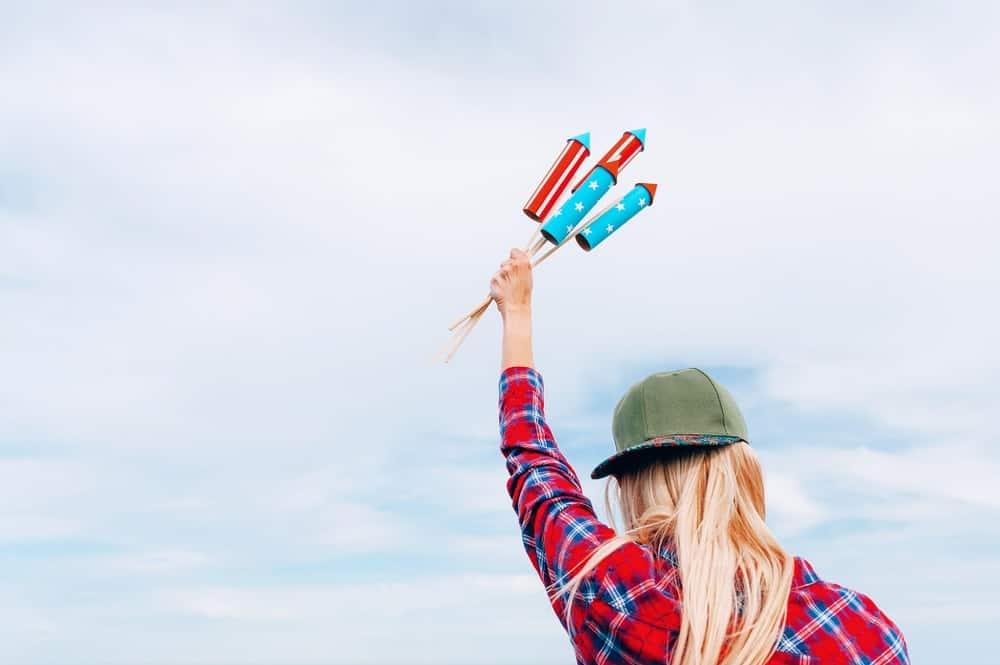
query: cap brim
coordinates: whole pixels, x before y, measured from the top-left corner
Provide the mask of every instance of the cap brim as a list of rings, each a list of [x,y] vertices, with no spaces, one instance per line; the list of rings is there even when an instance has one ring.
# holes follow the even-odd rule
[[[650,459],[662,455],[662,449],[673,449],[681,447],[720,446],[734,443],[745,440],[737,436],[711,435],[670,435],[652,439],[617,453],[600,463],[591,473],[591,479],[599,479],[642,464]]]

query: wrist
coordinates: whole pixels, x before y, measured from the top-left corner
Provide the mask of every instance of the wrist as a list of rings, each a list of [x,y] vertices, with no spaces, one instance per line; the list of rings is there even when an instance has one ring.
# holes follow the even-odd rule
[[[531,312],[529,304],[505,307],[503,319],[503,334],[502,369],[513,367],[533,367]]]
[[[530,322],[531,316],[531,304],[509,304],[502,310],[502,318],[505,324],[520,322]]]

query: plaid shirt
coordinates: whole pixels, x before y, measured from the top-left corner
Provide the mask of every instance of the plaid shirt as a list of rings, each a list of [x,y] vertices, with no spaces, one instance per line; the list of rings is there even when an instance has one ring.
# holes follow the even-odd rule
[[[563,584],[594,549],[616,533],[597,519],[591,503],[584,494],[576,474],[559,450],[544,417],[542,376],[529,367],[510,367],[500,377],[500,425],[503,451],[510,477],[506,485],[521,526],[524,546],[544,585]],[[669,663],[680,627],[682,606],[676,554],[671,548],[653,551],[649,546],[632,543],[621,546],[593,570],[583,582],[567,626],[563,597],[551,601],[553,608],[571,637],[578,663]],[[769,665],[849,664],[854,665],[902,665],[910,662],[901,630],[865,595],[821,579],[807,561],[796,556],[786,624]]]

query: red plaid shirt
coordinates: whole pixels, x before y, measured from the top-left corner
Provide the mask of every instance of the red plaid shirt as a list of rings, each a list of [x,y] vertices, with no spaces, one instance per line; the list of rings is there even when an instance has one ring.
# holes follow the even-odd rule
[[[560,452],[544,417],[542,376],[530,367],[511,367],[503,372],[500,379],[500,424],[503,452],[510,475],[507,486],[520,522],[525,549],[544,585],[563,584],[595,548],[616,534],[598,519],[571,466]],[[590,573],[581,586],[581,596],[574,601],[569,626],[564,623],[565,607],[562,598],[552,601],[553,608],[569,634],[579,663],[669,663],[681,623],[682,607],[676,556],[670,547],[654,552],[649,546],[632,543],[621,546]],[[787,621],[769,665],[849,664],[854,665],[902,665],[910,662],[901,630],[865,595],[820,579],[808,562],[796,556],[793,582],[788,604]]]

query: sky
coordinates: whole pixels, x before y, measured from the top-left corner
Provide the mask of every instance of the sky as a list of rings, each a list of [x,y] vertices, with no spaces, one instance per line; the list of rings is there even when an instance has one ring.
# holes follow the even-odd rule
[[[400,2],[165,4],[147,10],[111,3],[85,10],[76,3],[0,3],[0,575],[0,661],[25,665],[532,664],[573,662],[572,652],[521,547],[497,436],[500,319],[492,308],[449,365],[433,362],[453,320],[484,295],[496,266],[532,231],[520,208],[569,137],[588,130],[599,155],[627,129],[647,128],[647,148],[623,172],[624,183],[658,182],[657,203],[590,254],[567,247],[535,274],[535,361],[545,380],[547,419],[598,507],[604,490],[588,471],[611,451],[611,413],[624,389],[651,372],[697,365],[721,381],[738,398],[766,473],[769,524],[786,548],[810,560],[822,577],[868,594],[902,627],[916,664],[992,664],[1000,589],[1000,518],[998,246],[1000,115],[995,3]]]

